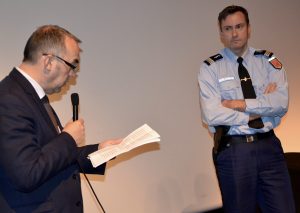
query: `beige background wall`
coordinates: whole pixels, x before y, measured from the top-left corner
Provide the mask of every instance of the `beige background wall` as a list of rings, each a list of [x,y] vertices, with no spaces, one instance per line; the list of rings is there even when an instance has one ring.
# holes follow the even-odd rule
[[[89,176],[91,182],[108,213],[167,213],[194,212],[216,207],[222,204],[211,158],[212,139],[201,123],[198,94],[197,75],[200,65],[204,59],[216,53],[223,46],[219,41],[217,23],[217,14],[228,4],[241,4],[249,10],[252,27],[252,36],[250,43],[253,47],[271,50],[276,54],[286,68],[290,85],[290,109],[282,124],[276,131],[282,142],[285,151],[300,151],[297,135],[299,122],[300,91],[300,47],[299,43],[300,33],[300,0],[262,0],[242,1],[196,0],[59,0],[44,1],[30,0],[25,1],[1,0],[0,5],[0,74],[1,80],[15,66],[20,64],[25,43],[32,32],[39,26],[45,24],[57,24],[68,29],[82,39],[82,59],[81,70],[75,85],[71,85],[62,96],[52,96],[53,105],[64,124],[72,117],[70,98],[71,92],[78,92],[80,96],[80,117],[85,118],[87,143],[93,143],[113,137],[122,137],[146,122],[160,133],[162,141],[158,144],[149,144],[122,155],[108,164],[108,168],[105,177]],[[100,212],[85,181],[82,179],[85,212]]]

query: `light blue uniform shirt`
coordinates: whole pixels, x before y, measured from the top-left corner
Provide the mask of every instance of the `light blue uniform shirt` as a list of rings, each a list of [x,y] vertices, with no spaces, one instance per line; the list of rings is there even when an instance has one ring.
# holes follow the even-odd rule
[[[249,47],[242,56],[244,59],[243,64],[248,71],[251,78],[256,95],[256,99],[245,99],[246,105],[246,111],[242,112],[227,108],[222,106],[221,100],[231,100],[244,99],[238,73],[238,69],[237,56],[227,48],[222,49],[220,52],[223,58],[215,61],[208,65],[204,62],[201,66],[198,78],[200,89],[200,99],[202,119],[204,123],[208,125],[210,132],[216,132],[213,126],[226,125],[231,127],[228,134],[233,135],[248,134],[252,134],[260,132],[267,132],[279,125],[282,116],[284,116],[288,108],[288,84],[284,68],[278,69],[274,68],[265,55],[253,55],[256,49]],[[264,124],[263,128],[259,129],[249,128],[248,123],[250,114],[254,114],[261,115]],[[277,87],[275,91],[268,94],[264,94],[265,89],[269,83],[276,83]]]

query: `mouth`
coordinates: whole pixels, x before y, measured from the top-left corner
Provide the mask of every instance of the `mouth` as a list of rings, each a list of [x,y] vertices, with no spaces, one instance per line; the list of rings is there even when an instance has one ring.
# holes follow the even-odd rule
[[[232,43],[239,43],[241,41],[239,40],[232,40]]]

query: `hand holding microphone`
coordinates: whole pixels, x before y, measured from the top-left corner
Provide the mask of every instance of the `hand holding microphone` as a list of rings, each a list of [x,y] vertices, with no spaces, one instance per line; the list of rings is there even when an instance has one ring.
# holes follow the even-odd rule
[[[72,136],[78,146],[84,142],[85,138],[85,131],[84,120],[82,119],[78,119],[78,113],[79,97],[77,93],[73,93],[71,96],[72,105],[73,111],[73,121],[69,121],[65,126],[63,130],[65,132],[66,132]]]
[[[73,122],[68,122],[65,128],[66,129],[67,127],[69,131],[73,131],[70,133],[78,145],[84,141],[84,135],[85,137],[84,131],[85,131],[83,119],[78,119],[78,111],[79,101],[79,97],[77,93],[72,93],[71,95],[71,99],[73,111]],[[115,145],[119,144],[122,140],[123,139],[110,139],[112,140],[108,140],[101,142],[103,143],[99,143],[98,148],[99,149],[103,148],[107,146]]]

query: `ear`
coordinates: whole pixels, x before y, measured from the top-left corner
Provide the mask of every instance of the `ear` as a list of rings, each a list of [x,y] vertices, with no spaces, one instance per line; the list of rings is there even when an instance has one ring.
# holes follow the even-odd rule
[[[251,26],[252,25],[248,24],[248,30],[247,28],[248,32],[247,31],[248,34],[248,40],[251,36]]]
[[[43,56],[43,62],[42,60],[43,66],[43,70],[44,74],[46,74],[50,73],[51,69],[53,65],[52,60],[52,58],[47,56]]]
[[[225,44],[224,41],[224,35],[222,31],[220,29],[219,31],[220,41],[224,44]]]
[[[221,31],[221,27],[219,23],[217,24],[219,33],[220,40],[224,45],[224,35],[222,29]]]

